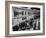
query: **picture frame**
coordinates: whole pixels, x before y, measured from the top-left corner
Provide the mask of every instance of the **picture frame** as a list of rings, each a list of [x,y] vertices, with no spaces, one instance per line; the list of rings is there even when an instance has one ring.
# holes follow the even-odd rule
[[[18,1],[7,1],[5,2],[5,35],[6,37],[18,37],[18,36],[35,36],[35,35],[44,35],[45,34],[45,3],[35,3],[35,2],[18,2]],[[37,11],[38,10],[38,13],[40,11],[41,16],[40,17],[41,22],[40,21],[41,25],[40,25],[40,29],[35,29],[35,31],[33,30],[33,31],[27,30],[27,27],[25,27],[26,28],[26,31],[24,31],[23,30],[19,28],[19,30],[15,30],[13,29],[13,30],[11,29],[12,25],[10,23],[12,23],[13,22],[13,26],[14,26],[14,22],[12,21],[12,19],[11,19],[12,17],[15,18],[15,20],[13,19],[15,21],[15,25],[17,22],[15,20],[16,20],[16,16],[10,13],[14,13],[15,15],[14,10],[15,10],[15,12],[18,12],[19,11],[19,12],[23,12],[24,14],[23,16],[25,17],[25,16],[27,16],[27,12],[26,15],[25,14],[23,11],[19,11],[21,9],[21,10],[27,10],[30,11],[30,10],[33,10],[33,12],[34,12],[34,10]],[[41,31],[37,31],[41,29]],[[16,11],[16,8],[18,11]],[[32,28],[29,26],[30,28],[29,29]],[[12,12],[10,11],[13,10]],[[34,7],[32,8],[32,7]],[[37,8],[37,7],[39,7]],[[13,8],[11,9],[11,8]],[[41,18],[43,18],[41,19]],[[13,32],[13,31],[15,31]],[[30,8],[31,8],[31,9]],[[19,9],[19,10],[18,9]],[[36,9],[36,10],[35,10]],[[30,14],[30,13],[29,14]],[[32,13],[31,13],[32,14]],[[34,14],[34,13],[33,13]],[[13,15],[13,16],[12,15]],[[25,15],[25,16],[24,16]],[[10,16],[11,16],[11,17]],[[15,17],[14,16],[15,16]],[[22,17],[22,16],[21,16]],[[28,19],[29,19],[29,18]],[[38,18],[39,19],[39,18]],[[20,20],[21,21],[21,20]],[[34,22],[33,23],[34,23]],[[42,22],[42,23],[41,22]],[[12,31],[11,30],[12,30]],[[21,33],[22,32],[22,33]]]

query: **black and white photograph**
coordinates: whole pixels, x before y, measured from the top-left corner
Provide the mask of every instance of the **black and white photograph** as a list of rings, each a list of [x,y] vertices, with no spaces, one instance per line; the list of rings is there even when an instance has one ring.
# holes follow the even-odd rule
[[[9,11],[10,15],[9,26],[9,34],[35,34],[33,33],[38,34],[43,33],[43,6],[41,5],[29,4],[21,4],[17,3],[15,4],[10,4],[10,5],[9,9],[10,7]]]
[[[36,30],[40,30],[40,8],[34,7],[12,7],[13,12],[12,15],[12,31],[27,31]]]
[[[7,3],[6,1],[5,13],[6,11],[5,18],[6,16],[5,21],[5,34],[6,32],[5,36],[9,38],[10,35],[10,38],[13,37],[26,36],[30,36],[43,35],[45,34],[45,4],[43,3],[29,2],[21,2],[17,1],[19,2],[15,1],[8,1]]]

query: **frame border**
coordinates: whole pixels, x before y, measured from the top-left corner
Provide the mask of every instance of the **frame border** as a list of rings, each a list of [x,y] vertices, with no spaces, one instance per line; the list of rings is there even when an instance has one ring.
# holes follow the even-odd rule
[[[45,3],[41,3],[31,2],[25,2],[13,1],[5,1],[5,37],[15,37],[26,36],[34,36],[41,35],[45,35]],[[25,4],[30,5],[28,4],[37,5],[42,5],[43,7],[43,33],[36,33],[24,34],[15,34],[9,35],[9,14],[10,16],[9,11],[9,4],[13,4],[11,3],[15,4],[13,3],[18,3],[22,4],[20,3]]]

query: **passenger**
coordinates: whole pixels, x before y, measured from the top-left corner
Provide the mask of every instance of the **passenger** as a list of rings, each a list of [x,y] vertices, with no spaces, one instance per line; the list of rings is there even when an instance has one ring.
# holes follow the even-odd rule
[[[25,30],[27,25],[25,22],[23,22],[19,24],[19,26],[21,30]]]
[[[13,25],[13,31],[18,31],[19,30],[19,26],[15,25],[14,27]]]
[[[33,28],[33,22],[31,21],[29,22],[30,28]]]

